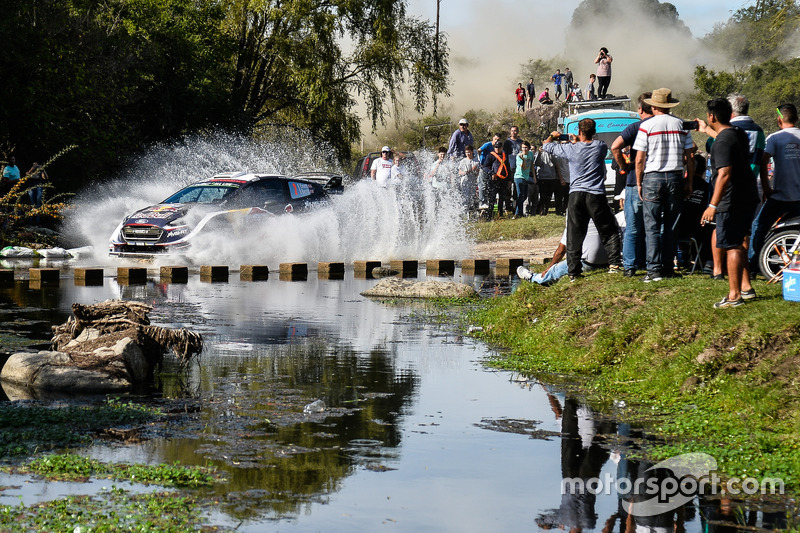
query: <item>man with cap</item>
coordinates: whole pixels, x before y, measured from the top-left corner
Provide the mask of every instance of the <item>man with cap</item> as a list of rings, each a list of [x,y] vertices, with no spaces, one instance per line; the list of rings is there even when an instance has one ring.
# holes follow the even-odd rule
[[[662,88],[652,91],[652,97],[642,101],[651,106],[653,117],[642,123],[632,148],[637,151],[635,167],[638,193],[642,202],[646,249],[646,261],[647,273],[643,280],[647,283],[660,280],[673,275],[673,261],[676,251],[675,225],[681,210],[683,198],[691,195],[694,160],[693,155],[694,145],[689,131],[684,129],[682,120],[670,114],[670,109],[681,103],[673,97],[670,88]]]
[[[381,157],[374,160],[371,169],[371,177],[378,185],[385,186],[388,182],[391,176],[391,171],[393,164],[392,152],[389,146],[384,146],[381,150]]]
[[[465,148],[469,145],[474,145],[474,138],[468,128],[469,124],[466,118],[461,118],[458,125],[458,128],[451,136],[447,153],[448,159],[459,161],[465,157]]]

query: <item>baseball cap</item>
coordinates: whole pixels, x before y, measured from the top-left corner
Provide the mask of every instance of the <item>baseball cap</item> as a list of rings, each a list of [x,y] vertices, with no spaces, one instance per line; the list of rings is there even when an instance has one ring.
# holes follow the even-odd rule
[[[389,146],[383,146],[383,149],[382,147],[381,152],[390,152],[391,150]]]
[[[503,143],[499,141],[493,144],[495,145],[492,145],[496,148],[501,148],[503,147]]]
[[[458,124],[461,125],[468,125],[468,120],[465,118],[461,118]]]

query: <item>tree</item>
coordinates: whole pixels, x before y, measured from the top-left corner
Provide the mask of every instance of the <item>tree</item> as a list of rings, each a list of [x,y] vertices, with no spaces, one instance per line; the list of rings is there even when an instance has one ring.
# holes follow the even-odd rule
[[[5,36],[0,62],[4,82],[0,86],[0,144],[15,145],[18,160],[29,162],[71,143],[79,147],[54,165],[50,173],[62,187],[73,188],[109,172],[122,158],[155,142],[180,138],[187,134],[214,128],[261,136],[267,130],[291,132],[298,128],[308,129],[316,140],[329,141],[339,159],[348,159],[350,145],[360,134],[355,98],[365,98],[373,126],[400,107],[404,88],[411,94],[415,108],[422,110],[433,93],[447,94],[447,40],[440,36],[439,55],[434,53],[434,31],[430,24],[407,15],[404,0],[57,0],[7,0],[0,23],[0,35]]]
[[[800,10],[794,0],[759,0],[753,5],[737,10],[726,23],[717,25],[712,32],[704,38],[704,42],[709,48],[722,52],[734,64],[742,66],[755,64],[772,58],[785,59],[797,55],[797,48],[793,37],[800,27]]]
[[[19,159],[30,161],[54,152],[67,143],[78,144],[77,150],[55,163],[50,173],[62,187],[66,183],[74,187],[81,183],[71,175],[79,173],[93,177],[114,164],[120,157],[151,142],[176,136],[193,129],[217,122],[228,113],[226,91],[231,77],[229,64],[232,48],[222,30],[223,11],[215,0],[109,0],[105,2],[78,0],[11,0],[0,22],[0,34],[11,37],[4,40],[4,53],[0,55],[0,70],[5,74],[0,89],[0,139],[6,139],[17,146]]]
[[[408,16],[404,0],[331,0],[320,2],[305,0],[232,0],[228,3],[226,23],[236,42],[234,79],[231,90],[233,107],[237,110],[239,124],[247,130],[263,123],[307,126],[314,136],[325,139],[333,145],[342,158],[349,153],[349,145],[359,136],[359,120],[354,110],[357,96],[364,98],[373,127],[384,120],[390,110],[397,112],[404,86],[408,85],[416,110],[421,112],[433,94],[448,94],[447,40],[440,34],[438,57],[434,52],[435,31],[429,22]]]

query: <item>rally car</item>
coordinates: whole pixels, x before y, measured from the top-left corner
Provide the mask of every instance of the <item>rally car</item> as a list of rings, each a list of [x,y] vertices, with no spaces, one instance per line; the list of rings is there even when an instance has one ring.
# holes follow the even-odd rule
[[[216,175],[210,179],[198,182],[181,189],[157,205],[146,207],[126,217],[114,231],[110,239],[109,252],[111,256],[131,256],[145,257],[163,253],[186,251],[201,233],[219,230],[227,231],[237,225],[249,224],[262,218],[301,211],[328,198],[327,184],[298,178],[289,178],[277,175],[231,172]]]

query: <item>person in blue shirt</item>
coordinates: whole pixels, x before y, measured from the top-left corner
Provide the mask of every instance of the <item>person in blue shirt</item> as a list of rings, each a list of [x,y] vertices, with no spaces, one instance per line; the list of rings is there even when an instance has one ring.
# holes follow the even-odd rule
[[[489,207],[488,197],[490,193],[489,181],[489,177],[482,168],[486,166],[486,159],[490,152],[492,152],[494,148],[494,144],[500,140],[500,134],[494,134],[491,141],[488,141],[479,148],[479,157],[481,168],[478,181],[479,209],[484,210],[488,209]],[[492,198],[492,204],[494,204],[494,198]]]
[[[562,93],[562,81],[565,75],[561,73],[560,69],[557,69],[555,74],[550,78],[554,82],[555,96],[555,100],[558,101],[560,96]]]
[[[2,189],[1,194],[4,195],[20,180],[20,172],[16,164],[15,156],[11,156],[7,164],[3,170],[2,177]]]

